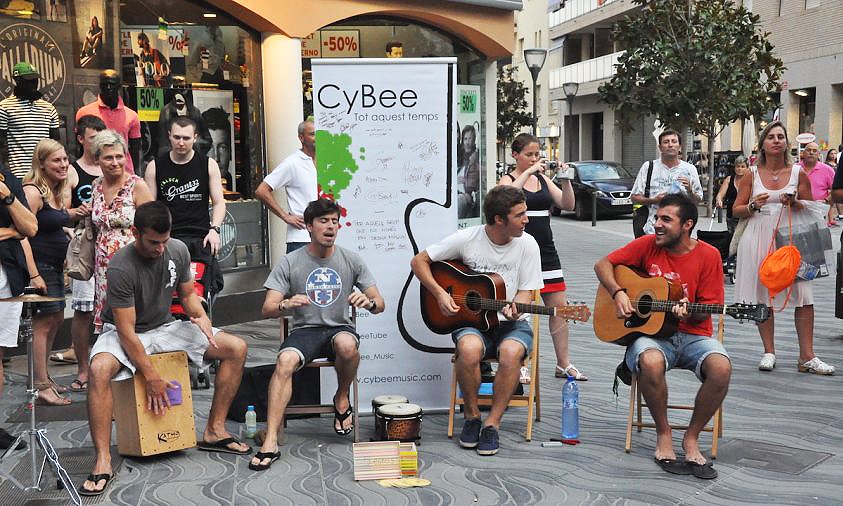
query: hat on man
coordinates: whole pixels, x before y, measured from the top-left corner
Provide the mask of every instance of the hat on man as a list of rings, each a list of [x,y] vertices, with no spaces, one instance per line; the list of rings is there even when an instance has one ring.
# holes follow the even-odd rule
[[[13,77],[18,77],[29,80],[38,79],[40,76],[36,68],[31,64],[25,61],[22,61],[14,65],[13,70]]]

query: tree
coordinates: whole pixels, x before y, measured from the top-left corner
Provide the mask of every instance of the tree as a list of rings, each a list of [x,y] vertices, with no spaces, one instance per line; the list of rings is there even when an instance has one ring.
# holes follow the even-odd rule
[[[533,124],[533,116],[528,110],[528,103],[526,98],[528,91],[527,87],[517,79],[517,69],[510,65],[498,67],[497,84],[497,139],[499,144],[509,145],[522,128]]]
[[[709,154],[713,151],[714,140],[728,124],[754,116],[758,118],[771,107],[769,95],[779,90],[779,80],[784,69],[782,61],[773,54],[774,47],[768,40],[769,33],[761,30],[758,16],[729,0],[633,0],[641,6],[642,12],[627,17],[616,24],[612,33],[617,44],[628,49],[619,58],[616,74],[598,89],[602,99],[616,110],[620,127],[628,130],[631,119],[648,114],[656,115],[665,126],[679,130],[689,126],[694,133],[707,136]],[[708,205],[710,210],[713,197],[714,156],[709,156]]]

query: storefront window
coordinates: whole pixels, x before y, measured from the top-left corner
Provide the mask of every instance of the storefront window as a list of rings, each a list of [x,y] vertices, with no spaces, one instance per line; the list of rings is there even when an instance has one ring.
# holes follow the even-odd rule
[[[188,116],[200,125],[195,150],[216,160],[221,170],[227,203],[227,215],[221,231],[222,246],[219,258],[222,268],[229,270],[266,265],[264,212],[259,202],[253,198],[253,191],[263,178],[260,106],[260,45],[257,34],[247,30],[235,20],[200,2],[173,2],[162,0],[122,3],[119,15],[119,61],[124,83],[126,103],[140,114],[142,135],[141,172],[146,163],[169,151],[168,123],[178,116]]]

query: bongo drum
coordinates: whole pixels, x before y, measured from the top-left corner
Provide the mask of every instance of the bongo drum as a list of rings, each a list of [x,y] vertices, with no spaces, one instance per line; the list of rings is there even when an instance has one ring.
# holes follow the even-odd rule
[[[382,440],[396,440],[404,442],[416,441],[420,439],[421,426],[423,411],[419,405],[408,403],[401,403],[384,405],[378,408],[378,413],[382,420],[383,429]]]
[[[384,435],[383,428],[383,420],[378,413],[378,409],[382,406],[391,404],[408,403],[409,401],[406,397],[399,395],[381,395],[376,397],[372,401],[372,410],[375,420],[375,433],[374,440],[384,440],[383,435]]]

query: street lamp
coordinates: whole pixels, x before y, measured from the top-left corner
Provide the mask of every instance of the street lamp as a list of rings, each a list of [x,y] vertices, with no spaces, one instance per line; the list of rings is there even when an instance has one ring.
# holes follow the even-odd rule
[[[533,48],[535,49],[525,49],[523,52],[525,62],[532,76],[532,93],[533,127],[532,132],[535,137],[537,134],[537,121],[536,98],[537,79],[539,73],[544,65],[547,54],[547,49]]]
[[[572,112],[574,99],[578,91],[579,84],[576,82],[568,82],[563,84],[562,89],[568,103],[568,112],[570,120],[568,122],[564,130],[566,138],[567,151],[568,161],[575,161],[575,157],[573,157],[571,141],[572,141],[572,137],[571,133],[573,122],[573,116]]]

